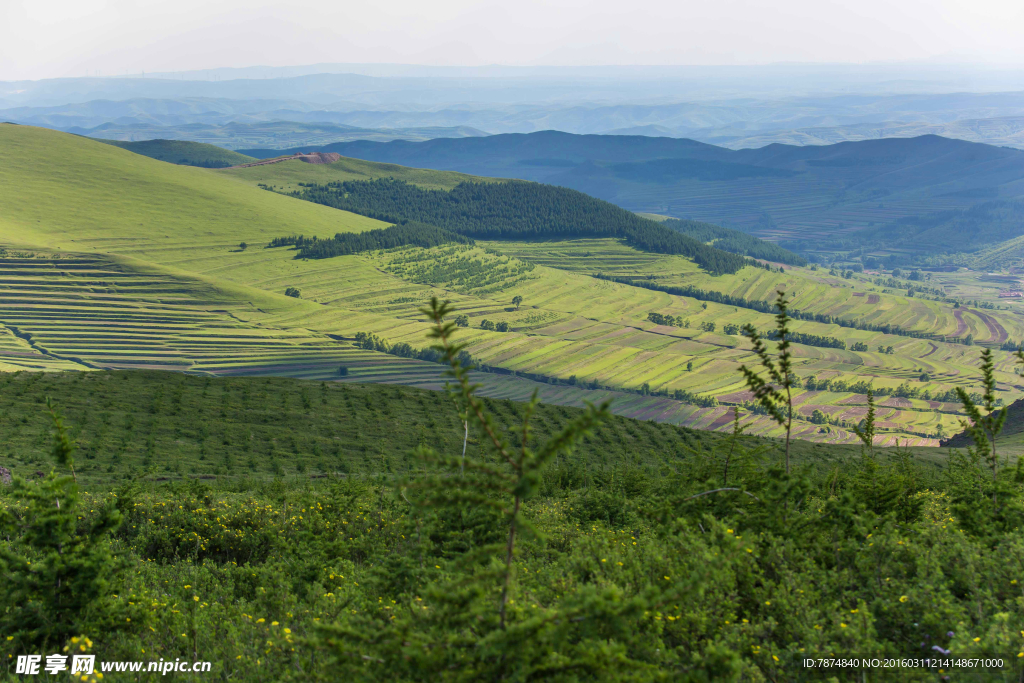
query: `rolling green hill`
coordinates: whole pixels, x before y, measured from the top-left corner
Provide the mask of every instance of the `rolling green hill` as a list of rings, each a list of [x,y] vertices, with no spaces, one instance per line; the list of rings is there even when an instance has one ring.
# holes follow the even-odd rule
[[[349,181],[303,187],[292,195],[309,201],[390,221],[405,220],[417,221],[474,237],[497,239],[568,239],[584,237],[617,237],[641,251],[684,255],[712,274],[734,273],[747,263],[745,259],[709,246],[683,233],[573,190],[547,185],[514,181],[503,183],[461,183],[451,190],[427,190],[399,180],[381,178],[373,181]]]
[[[500,179],[473,176],[451,171],[440,171],[427,168],[415,168],[386,163],[373,162],[343,157],[339,161],[328,164],[309,164],[282,156],[282,161],[276,163],[242,168],[225,169],[220,173],[249,182],[252,186],[265,185],[286,192],[298,191],[303,183],[326,184],[334,182],[373,180],[384,178],[391,178],[409,183],[425,189],[440,189],[449,190],[463,182],[500,182]]]
[[[21,244],[74,251],[89,250],[132,254],[157,263],[176,263],[187,253],[198,253],[215,245],[222,249],[245,241],[259,244],[288,231],[315,231],[325,234],[385,227],[378,221],[269,193],[211,170],[169,164],[89,139],[45,129],[0,124],[0,228],[8,246]]]
[[[310,185],[328,185],[332,183],[389,179],[399,180],[425,190],[452,190],[462,183],[507,182],[501,179],[472,176],[454,172],[412,168],[403,166],[344,158],[330,164],[309,164],[283,156],[281,162],[271,164],[226,170],[230,175],[286,193],[298,193],[303,196]],[[668,219],[665,226],[680,233],[728,252],[781,263],[803,265],[804,259],[774,244],[741,232],[706,223]],[[648,214],[641,216],[660,222],[668,218]]]
[[[98,139],[100,141],[145,156],[174,164],[210,168],[222,168],[252,162],[254,158],[210,144],[181,140],[163,140],[159,139],[134,142]]]

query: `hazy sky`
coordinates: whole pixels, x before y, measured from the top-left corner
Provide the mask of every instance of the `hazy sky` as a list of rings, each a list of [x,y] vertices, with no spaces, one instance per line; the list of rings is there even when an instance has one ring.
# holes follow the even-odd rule
[[[784,61],[810,62],[943,61],[1024,64],[1024,2],[1017,0],[669,0],[631,2],[620,0],[519,0],[511,1],[437,0],[337,1],[309,0],[0,0],[0,80],[167,71],[254,65],[283,66],[327,62],[397,63],[447,65],[760,64]]]

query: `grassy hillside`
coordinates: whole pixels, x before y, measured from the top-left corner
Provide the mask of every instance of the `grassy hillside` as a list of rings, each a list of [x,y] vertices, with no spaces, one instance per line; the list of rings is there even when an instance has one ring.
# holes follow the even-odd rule
[[[284,160],[279,163],[225,170],[220,173],[246,181],[253,185],[268,185],[285,192],[298,191],[301,183],[326,184],[332,182],[359,180],[374,180],[380,178],[394,178],[427,189],[451,190],[461,182],[494,182],[496,179],[473,176],[456,172],[418,168],[346,158],[330,164],[310,164],[295,160]]]
[[[149,140],[135,142],[99,139],[99,141],[145,156],[174,164],[210,168],[221,168],[251,162],[254,158],[210,144],[181,140]]]
[[[0,124],[0,227],[6,243],[51,247],[71,251],[92,250],[132,254],[150,261],[172,263],[215,246],[223,251],[244,241],[253,244],[264,243],[283,232],[316,230],[324,235],[384,226],[378,221],[265,192],[210,170],[172,165],[89,139],[40,128]]]
[[[125,264],[92,256],[6,259],[1,276],[6,284],[0,318],[16,334],[2,355],[11,368],[64,368],[69,367],[172,368],[222,375],[279,375],[335,381],[339,366],[346,366],[351,381],[394,382],[439,389],[443,382],[440,365],[355,348],[350,341],[357,331],[371,331],[393,342],[424,348],[428,343],[416,311],[430,295],[443,295],[470,316],[472,328],[463,332],[474,356],[489,365],[543,382],[497,374],[479,375],[486,395],[524,401],[537,388],[544,401],[571,406],[612,397],[617,414],[727,431],[732,417],[728,405],[704,408],[671,399],[675,389],[720,396],[726,403],[744,400],[737,365],[750,361],[740,338],[720,334],[725,320],[769,325],[770,316],[715,306],[702,310],[700,302],[595,280],[589,277],[543,267],[528,270],[478,249],[465,255],[487,264],[484,277],[472,270],[435,271],[431,263],[453,260],[450,250],[427,250],[296,263],[281,249],[248,249],[194,260],[191,268],[216,272],[218,279]],[[891,388],[916,376],[918,367],[933,372],[932,389],[971,383],[973,359],[968,348],[941,344],[926,361],[908,361],[903,353],[920,355],[929,342],[874,335],[871,342],[895,343],[901,355],[862,354],[797,347],[798,372],[852,381],[868,376]],[[956,427],[956,413],[935,413],[928,401],[892,399],[880,411],[880,444],[897,438],[923,444],[941,423],[950,434]],[[796,430],[802,437],[833,442],[849,441],[853,436],[838,421],[860,418],[863,395],[821,392],[801,393],[799,415],[808,418],[815,409],[826,410],[837,423],[828,427],[800,421]],[[647,310],[693,315],[692,329],[662,328],[643,320]],[[742,417],[749,433],[775,434],[778,429],[755,414]],[[516,332],[498,333],[478,329],[481,320],[508,321]],[[300,287],[303,301],[272,294],[289,286]],[[700,321],[716,321],[721,326],[713,334],[696,329]],[[520,312],[508,304],[513,291],[527,298]],[[634,394],[645,383],[669,396]],[[828,327],[798,322],[799,330],[821,333]],[[598,390],[579,388],[583,384],[601,386]]]
[[[468,236],[495,239],[557,239],[587,237],[617,237],[641,251],[684,255],[712,274],[734,273],[748,263],[747,259],[714,248],[681,232],[576,191],[544,184],[518,182],[496,183],[461,183],[450,191],[426,190],[402,181],[381,178],[373,181],[350,181],[304,187],[293,196],[313,202],[390,221],[407,220],[428,224]],[[302,257],[311,256],[303,249]]]
[[[1002,430],[996,442],[998,453],[1004,456],[1009,455],[1015,456],[1024,455],[1024,399],[1013,402],[1006,409],[1007,416]],[[961,432],[942,442],[943,447],[956,448],[966,448],[973,445],[973,439],[965,432]]]
[[[906,296],[906,290],[876,283],[876,276],[852,273],[850,278],[823,268],[787,267],[784,273],[748,268],[729,276],[710,277],[699,272],[688,262],[654,254],[647,255],[601,240],[580,240],[553,247],[549,245],[525,243],[501,243],[504,252],[544,265],[586,274],[601,272],[607,275],[627,277],[653,277],[656,285],[688,285],[750,300],[771,301],[780,287],[791,294],[794,307],[802,311],[879,324],[890,324],[925,335],[935,342],[971,334],[977,342],[998,346],[1008,338],[1016,339],[1024,333],[1024,327],[1016,313],[963,305],[957,308],[946,302],[920,296]],[[947,286],[947,276],[937,273],[932,286]],[[987,298],[991,300],[998,288],[989,286]],[[861,338],[857,332],[841,333],[837,334],[853,334],[852,340]],[[973,291],[965,291],[965,295],[977,296]]]

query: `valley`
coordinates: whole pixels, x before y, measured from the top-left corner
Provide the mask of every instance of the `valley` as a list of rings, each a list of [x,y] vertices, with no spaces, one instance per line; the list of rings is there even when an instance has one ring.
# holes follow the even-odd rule
[[[397,177],[425,189],[448,190],[472,177],[344,159],[328,165],[296,161],[223,171],[171,166],[96,143],[51,132],[0,126],[6,141],[8,253],[3,259],[1,322],[9,333],[0,351],[5,368],[160,368],[215,375],[250,374],[337,380],[343,366],[347,381],[399,383],[439,389],[444,369],[435,364],[355,347],[355,335],[362,331],[416,349],[428,347],[421,308],[432,295],[446,298],[469,321],[463,335],[475,360],[492,371],[480,374],[486,396],[525,399],[536,388],[544,400],[570,406],[612,395],[619,414],[723,431],[731,429],[732,406],[740,405],[748,434],[779,435],[778,425],[742,406],[749,400],[738,367],[754,363],[748,341],[735,330],[748,323],[761,330],[772,326],[772,316],[749,306],[773,301],[777,289],[786,291],[795,310],[824,319],[867,321],[873,329],[858,329],[827,322],[796,320],[795,332],[842,340],[845,349],[796,344],[796,374],[807,387],[797,392],[797,436],[813,440],[852,444],[851,426],[864,416],[864,382],[889,395],[879,397],[879,444],[934,445],[960,428],[955,387],[975,391],[979,347],[996,347],[998,387],[1007,404],[1024,392],[1010,354],[997,349],[1009,339],[1024,340],[1024,325],[1014,301],[1005,311],[961,306],[876,285],[868,274],[833,274],[817,266],[745,267],[732,274],[710,275],[684,256],[638,251],[613,238],[534,241],[482,240],[476,246],[402,247],[324,259],[296,259],[293,248],[265,248],[271,239],[294,232],[324,236],[387,225],[380,221],[286,196],[302,183]],[[81,160],[59,180],[77,204],[73,221],[54,205],[18,201],[19,196],[48,193],[46,173],[10,172],[30,156],[44,160],[56,139]],[[657,290],[685,286],[707,294],[687,297]],[[508,333],[481,329],[482,321],[508,324]],[[654,324],[651,313],[674,317],[676,325]],[[710,301],[716,294],[737,298],[743,306]],[[135,182],[122,187],[116,170],[134,174]],[[187,203],[155,215],[180,197]],[[950,287],[955,274],[935,278]],[[717,405],[694,405],[692,395]],[[293,287],[301,298],[283,295]]]

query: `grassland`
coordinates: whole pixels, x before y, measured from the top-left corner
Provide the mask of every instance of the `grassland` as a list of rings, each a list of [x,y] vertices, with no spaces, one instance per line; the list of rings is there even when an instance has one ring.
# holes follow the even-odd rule
[[[495,371],[480,375],[486,395],[521,400],[538,388],[545,401],[566,405],[612,396],[619,414],[716,430],[730,429],[733,405],[748,401],[738,370],[754,361],[745,338],[723,333],[727,324],[771,327],[771,315],[596,279],[592,273],[654,277],[658,283],[686,284],[754,299],[770,300],[780,286],[794,295],[797,309],[896,324],[932,336],[926,339],[855,330],[813,322],[796,322],[797,331],[868,343],[869,352],[796,345],[798,375],[849,381],[872,378],[877,388],[910,385],[934,393],[977,386],[977,348],[940,341],[965,326],[981,342],[997,345],[1001,335],[1024,339],[1024,325],[1004,311],[982,311],[883,291],[861,275],[849,280],[820,271],[787,267],[784,273],[748,267],[733,276],[709,277],[684,258],[641,253],[612,240],[535,243],[493,242],[474,247],[408,248],[314,261],[296,260],[292,250],[262,248],[270,238],[293,232],[323,235],[374,228],[382,223],[258,189],[256,183],[307,182],[317,174],[402,174],[403,179],[437,188],[453,186],[462,176],[364,163],[359,168],[294,162],[223,172],[169,165],[86,139],[38,129],[0,125],[0,197],[7,254],[0,264],[0,362],[7,368],[169,368],[214,375],[261,375],[337,381],[341,365],[348,369],[347,381],[397,383],[437,389],[443,384],[440,365],[355,348],[356,332],[372,332],[392,342],[424,348],[427,327],[419,309],[431,295],[449,299],[471,322],[463,334],[474,356]],[[913,398],[888,398],[880,405],[880,443],[936,444],[936,434],[958,432],[957,405]],[[854,440],[848,426],[865,414],[862,393],[807,391],[797,396],[799,437],[842,444]],[[1009,400],[1022,390],[1009,354],[997,351],[1000,388]],[[779,435],[779,427],[762,416],[743,413],[748,434]],[[669,398],[677,390],[718,398],[721,405],[703,408]],[[658,326],[646,320],[650,310],[687,319],[689,328]],[[479,328],[481,320],[509,323],[513,331],[500,333]],[[831,424],[810,423],[814,410],[829,415]],[[301,290],[301,299],[283,296],[287,287]],[[703,322],[716,324],[715,332],[700,331]],[[877,353],[877,346],[893,346],[893,354]],[[521,308],[511,304],[515,295],[525,298]]]
[[[243,241],[265,243],[277,235],[303,231],[324,234],[384,227],[378,221],[275,195],[209,170],[168,164],[95,141],[50,130],[22,126],[0,125],[0,204],[5,209],[0,217],[0,228],[7,246],[47,247],[67,251],[90,251],[133,254],[153,263],[179,262],[208,249],[234,247]]]

